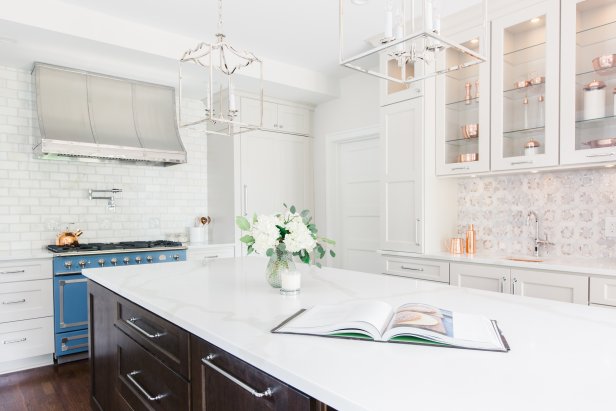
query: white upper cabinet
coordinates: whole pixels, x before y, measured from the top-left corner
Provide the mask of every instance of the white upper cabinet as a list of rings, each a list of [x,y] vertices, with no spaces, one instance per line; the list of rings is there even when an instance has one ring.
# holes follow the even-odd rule
[[[399,102],[418,97],[423,95],[424,81],[418,81],[407,84],[402,84],[391,81],[382,80],[380,85],[381,101],[381,106],[383,106]],[[423,64],[407,63],[405,69],[400,65],[398,59],[387,56],[380,57],[381,72],[385,72],[391,77],[399,79],[403,79],[405,74],[407,78],[423,75]]]
[[[490,165],[489,87],[490,75],[488,62],[444,74],[436,78],[436,104],[438,108],[436,116],[436,175],[470,174],[489,171]],[[482,27],[446,36],[472,50],[482,53],[487,49],[483,28]],[[461,58],[460,53],[447,50],[437,64],[443,67],[449,67],[465,63]]]
[[[417,98],[381,108],[381,139],[380,143],[381,157],[381,249],[387,250],[419,253],[423,252],[423,163],[423,98]]]
[[[561,37],[562,41],[561,62],[561,164],[574,164],[616,161],[616,110],[614,92],[616,85],[616,68],[610,67],[616,64],[616,2],[607,0],[562,0],[562,22]]]
[[[559,163],[559,97],[560,3],[556,0],[547,0],[506,15],[492,21],[491,67],[492,73],[491,95],[492,111],[492,148],[492,170],[510,170],[554,166]]]
[[[306,108],[264,101],[263,114],[263,128],[268,129],[275,130],[291,134],[309,135],[311,131],[310,123],[311,119],[310,111]],[[259,106],[259,100],[248,97],[241,97],[241,101],[240,114],[242,122],[250,124],[259,124],[261,112]]]

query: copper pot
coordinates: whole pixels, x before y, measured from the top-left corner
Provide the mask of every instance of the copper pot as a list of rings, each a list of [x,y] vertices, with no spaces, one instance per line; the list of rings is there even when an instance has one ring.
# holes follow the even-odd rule
[[[57,235],[56,242],[56,246],[78,246],[78,237],[84,233],[80,230],[78,230],[73,232],[69,231],[65,231],[61,232]]]

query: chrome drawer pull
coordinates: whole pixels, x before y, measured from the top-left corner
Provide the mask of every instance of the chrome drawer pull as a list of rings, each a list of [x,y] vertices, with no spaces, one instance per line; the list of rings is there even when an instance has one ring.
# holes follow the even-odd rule
[[[273,396],[273,391],[269,388],[262,392],[259,392],[225,371],[211,362],[215,358],[215,354],[209,354],[205,357],[201,359],[202,363],[216,371],[225,377],[241,387],[247,391],[256,398],[269,397]]]
[[[166,332],[157,332],[153,334],[150,333],[135,324],[135,321],[137,321],[141,319],[136,317],[132,317],[124,321],[128,324],[128,325],[135,329],[147,337],[152,339],[159,338],[167,334]]]
[[[25,270],[21,269],[23,270],[10,271],[6,271],[0,272],[0,274],[4,275],[9,274],[14,274],[25,273]]]
[[[22,300],[7,301],[3,301],[2,304],[5,305],[15,304],[24,303],[26,302],[26,299],[20,299]]]
[[[74,345],[72,346],[68,345],[67,343],[72,340],[84,339],[88,339],[88,334],[80,334],[82,335],[78,335],[67,337],[63,337],[61,340],[61,351],[64,352],[70,350],[89,347],[88,346],[88,342]]]
[[[529,164],[533,164],[533,161],[519,161],[515,162],[511,162],[512,167],[513,166],[518,165]]]
[[[596,157],[608,157],[613,156],[616,154],[613,152],[609,152],[611,153],[597,154],[589,154],[585,156],[589,158]]]
[[[126,376],[141,393],[150,401],[156,401],[160,400],[164,398],[169,395],[167,393],[161,394],[154,396],[151,395],[132,377],[141,373],[141,371],[140,370],[136,370],[128,373]]]
[[[453,171],[464,170],[468,170],[471,168],[469,167],[454,167],[450,170]]]
[[[217,255],[214,255],[210,256],[204,256],[204,259],[214,259],[220,257]]]
[[[13,340],[4,340],[3,343],[4,345],[9,344],[25,342],[27,339],[25,336],[24,338]]]
[[[422,268],[409,267],[407,266],[401,265],[401,269],[413,271],[418,271],[422,272],[425,270]]]

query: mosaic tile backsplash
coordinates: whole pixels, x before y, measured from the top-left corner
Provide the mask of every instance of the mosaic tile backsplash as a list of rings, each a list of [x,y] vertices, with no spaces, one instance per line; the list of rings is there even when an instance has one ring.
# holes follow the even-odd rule
[[[527,227],[527,213],[532,210],[538,214],[540,223],[539,230],[541,239],[547,232],[549,240],[556,245],[547,248],[549,256],[574,256],[604,258],[616,258],[616,239],[605,237],[605,217],[616,217],[616,168],[591,169],[502,176],[491,176],[463,179],[458,184],[458,231],[461,236],[465,233],[468,224],[473,223],[477,231],[477,250],[487,252],[531,255],[534,248],[534,221]],[[546,248],[541,248],[542,255],[546,255]]]

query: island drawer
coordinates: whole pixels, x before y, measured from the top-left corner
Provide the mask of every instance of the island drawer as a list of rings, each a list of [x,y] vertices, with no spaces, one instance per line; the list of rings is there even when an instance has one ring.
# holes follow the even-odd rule
[[[53,314],[53,287],[51,278],[46,280],[41,280],[17,282],[0,284],[0,323],[52,316]]]
[[[179,376],[133,340],[118,330],[116,330],[116,359],[117,363],[115,383],[118,395],[116,408],[135,410],[190,410],[190,384]]]
[[[388,274],[438,282],[449,283],[450,278],[449,263],[433,260],[392,256],[384,256],[385,264],[385,274]]]
[[[195,336],[191,336],[192,356],[192,388],[193,410],[281,410],[308,411],[316,408],[316,401],[308,396],[219,348]]]
[[[19,281],[34,280],[52,278],[52,259],[43,259],[41,260],[21,260],[2,262],[0,264],[0,283],[14,282]]]
[[[150,312],[125,299],[118,297],[116,305],[115,325],[173,370],[189,380],[189,335],[186,331]]]
[[[603,305],[616,306],[616,279],[594,277],[590,277],[590,303]]]

